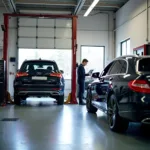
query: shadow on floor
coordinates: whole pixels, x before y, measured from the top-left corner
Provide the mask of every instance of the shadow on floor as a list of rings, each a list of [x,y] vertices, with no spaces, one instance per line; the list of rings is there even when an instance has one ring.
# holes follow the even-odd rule
[[[109,136],[113,136],[111,137],[116,140],[120,140],[123,139],[123,142],[124,144],[133,143],[131,142],[136,143],[136,142],[139,143],[139,142],[143,144],[149,144],[150,140],[150,125],[144,125],[140,123],[130,123],[129,126],[128,130],[124,133],[118,133],[112,132],[109,128],[108,124],[107,123],[107,118],[106,114],[102,114],[102,112],[98,112],[97,114],[88,114],[87,112],[87,119],[89,118],[94,121],[96,121],[96,124],[101,131],[102,129],[104,133]]]

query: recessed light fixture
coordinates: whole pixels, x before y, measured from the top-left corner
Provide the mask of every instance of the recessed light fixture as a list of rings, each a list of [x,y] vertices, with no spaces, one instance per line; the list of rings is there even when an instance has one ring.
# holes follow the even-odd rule
[[[85,17],[87,17],[93,9],[97,4],[99,1],[100,0],[94,0],[93,2],[85,13],[84,16]]]

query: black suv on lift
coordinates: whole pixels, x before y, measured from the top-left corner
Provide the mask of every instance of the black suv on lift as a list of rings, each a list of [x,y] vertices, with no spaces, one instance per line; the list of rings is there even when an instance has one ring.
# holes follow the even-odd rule
[[[111,130],[116,131],[126,131],[128,127],[129,122],[141,122],[146,124],[150,124],[150,62],[150,57],[130,56],[124,56],[116,59],[109,64],[103,71],[100,76],[97,74],[93,74],[93,78],[94,77],[99,79],[90,84],[88,87],[87,99],[86,104],[88,112],[95,113],[100,108],[103,112],[107,113],[109,126]]]
[[[62,71],[59,71],[58,67],[56,63],[57,62],[46,60],[32,60],[28,61],[24,61],[19,71],[17,72],[16,77],[14,81],[14,100],[15,104],[20,105],[21,101],[21,99],[25,100],[27,97],[32,96],[38,96],[36,97],[46,96],[54,98],[57,100],[58,105],[63,105],[64,101],[64,79],[62,75]]]

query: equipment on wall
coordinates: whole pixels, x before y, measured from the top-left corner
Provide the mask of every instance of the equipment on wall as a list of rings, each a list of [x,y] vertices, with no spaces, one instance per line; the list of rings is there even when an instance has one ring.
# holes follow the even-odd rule
[[[3,105],[5,103],[6,99],[6,64],[4,60],[0,60],[0,105]]]
[[[3,25],[1,25],[1,28],[4,33],[6,30],[5,26]]]
[[[150,55],[150,45],[148,44],[144,44],[146,45],[143,45],[133,49],[133,54],[141,56],[146,55]]]

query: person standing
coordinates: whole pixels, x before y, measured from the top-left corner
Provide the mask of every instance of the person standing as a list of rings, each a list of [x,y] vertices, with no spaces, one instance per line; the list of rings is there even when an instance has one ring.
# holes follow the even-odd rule
[[[77,74],[78,78],[78,93],[79,101],[79,105],[84,105],[83,101],[85,86],[85,76],[86,76],[85,72],[85,68],[83,68],[87,65],[88,61],[87,59],[83,59],[82,63],[78,66]]]

